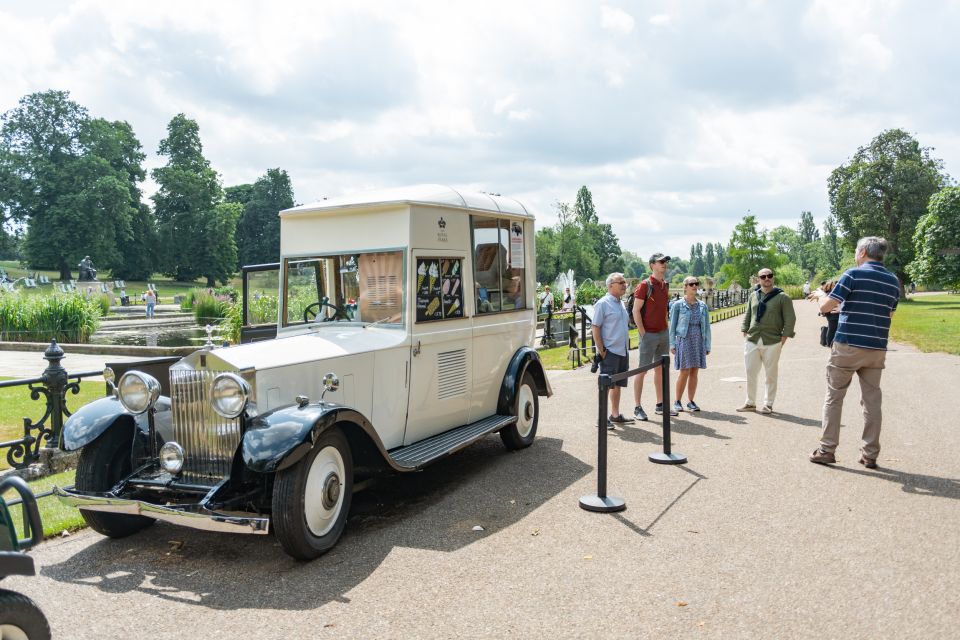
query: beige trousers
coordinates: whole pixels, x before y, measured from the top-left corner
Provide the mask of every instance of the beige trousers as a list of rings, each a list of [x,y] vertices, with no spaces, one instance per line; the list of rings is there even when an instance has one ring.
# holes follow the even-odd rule
[[[756,343],[746,340],[744,347],[744,354],[746,374],[746,404],[757,405],[756,397],[758,377],[762,366],[765,373],[765,384],[763,405],[772,407],[777,395],[778,381],[778,367],[783,343],[779,341],[769,345],[762,344],[762,339]]]
[[[827,390],[823,409],[821,442],[820,446],[823,451],[834,452],[838,444],[843,401],[854,374],[858,374],[861,390],[861,404],[864,421],[861,446],[861,451],[864,457],[874,460],[878,457],[880,450],[879,438],[881,429],[882,417],[881,409],[882,395],[880,384],[882,371],[885,365],[886,351],[862,348],[834,342],[826,370]]]

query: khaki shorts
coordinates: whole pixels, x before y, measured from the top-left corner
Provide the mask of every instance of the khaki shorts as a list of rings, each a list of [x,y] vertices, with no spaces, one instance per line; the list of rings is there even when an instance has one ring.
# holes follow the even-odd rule
[[[638,367],[642,367],[650,364],[664,355],[668,355],[670,350],[669,343],[669,330],[664,330],[659,332],[646,332],[641,338],[638,349],[639,355]]]

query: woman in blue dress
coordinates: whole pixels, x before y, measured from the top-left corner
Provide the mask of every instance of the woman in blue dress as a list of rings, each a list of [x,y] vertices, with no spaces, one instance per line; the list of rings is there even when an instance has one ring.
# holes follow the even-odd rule
[[[695,401],[699,370],[706,367],[706,357],[711,351],[711,335],[708,306],[697,298],[697,291],[700,284],[698,278],[690,276],[684,279],[684,297],[673,302],[670,308],[669,338],[674,359],[674,368],[678,370],[674,408],[678,412],[684,410],[682,400],[685,388],[687,395],[686,410],[692,412],[701,411]]]

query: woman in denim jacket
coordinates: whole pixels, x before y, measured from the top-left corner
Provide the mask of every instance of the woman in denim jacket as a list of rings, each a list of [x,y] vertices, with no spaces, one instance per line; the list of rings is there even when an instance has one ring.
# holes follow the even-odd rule
[[[673,302],[670,308],[669,339],[671,347],[671,353],[675,355],[674,366],[679,372],[676,382],[676,399],[673,408],[677,411],[683,411],[682,398],[686,386],[688,399],[686,410],[692,412],[701,411],[694,400],[697,388],[699,369],[706,368],[706,357],[711,351],[711,332],[708,306],[697,298],[697,289],[700,283],[696,277],[687,277],[684,281],[684,297]]]

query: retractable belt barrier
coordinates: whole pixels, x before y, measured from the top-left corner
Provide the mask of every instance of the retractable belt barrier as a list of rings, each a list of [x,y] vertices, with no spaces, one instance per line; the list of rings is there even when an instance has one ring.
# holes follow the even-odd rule
[[[607,449],[608,391],[615,383],[660,366],[663,391],[662,408],[663,451],[649,454],[647,459],[658,464],[683,464],[687,462],[686,456],[671,451],[669,374],[670,356],[665,353],[659,361],[624,372],[612,375],[602,374],[598,375],[598,453],[597,476],[597,494],[580,497],[579,506],[585,510],[599,512],[614,512],[624,510],[627,506],[622,498],[607,495]]]

